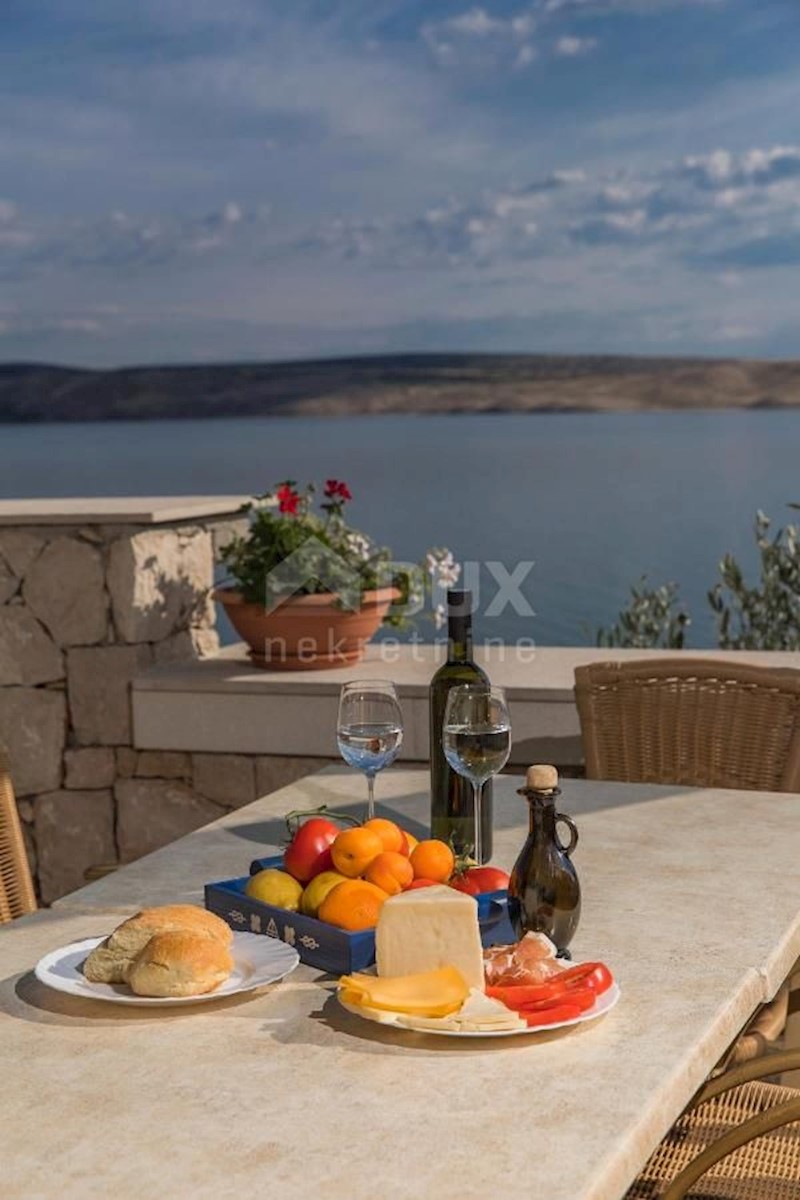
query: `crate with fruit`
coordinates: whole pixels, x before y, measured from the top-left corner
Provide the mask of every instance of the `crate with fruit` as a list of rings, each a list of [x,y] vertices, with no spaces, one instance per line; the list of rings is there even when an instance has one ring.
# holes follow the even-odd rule
[[[410,890],[445,884],[475,896],[483,926],[500,923],[508,876],[496,867],[474,867],[468,860],[457,860],[450,845],[436,839],[419,840],[391,820],[379,817],[342,829],[335,820],[354,820],[322,809],[310,814],[289,813],[287,823],[291,838],[282,855],[254,861],[249,877],[206,885],[206,905],[236,928],[245,928],[280,938],[296,946],[303,961],[326,970],[343,972],[361,969],[375,961],[374,930],[383,904],[389,897]]]

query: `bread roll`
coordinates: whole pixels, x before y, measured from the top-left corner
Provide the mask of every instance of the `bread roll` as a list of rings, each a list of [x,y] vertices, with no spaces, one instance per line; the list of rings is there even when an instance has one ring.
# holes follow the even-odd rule
[[[232,944],[233,934],[227,924],[214,914],[193,905],[168,905],[143,910],[119,925],[109,937],[91,952],[83,966],[83,974],[90,982],[123,983],[128,981],[128,972],[134,960],[155,933],[186,931],[198,937],[212,938],[225,948]]]
[[[137,995],[153,997],[184,997],[204,994],[212,991],[228,978],[233,968],[233,960],[226,946],[217,938],[184,931],[155,933],[135,959],[128,972],[128,984]]]

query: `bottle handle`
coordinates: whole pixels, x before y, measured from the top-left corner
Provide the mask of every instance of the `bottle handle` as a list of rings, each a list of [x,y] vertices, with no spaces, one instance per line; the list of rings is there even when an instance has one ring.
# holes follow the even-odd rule
[[[560,849],[565,853],[567,857],[570,857],[578,843],[579,837],[577,827],[570,817],[561,813],[556,813],[555,818],[556,825],[563,823],[569,828],[570,834],[570,839],[568,845],[563,845],[556,834]]]

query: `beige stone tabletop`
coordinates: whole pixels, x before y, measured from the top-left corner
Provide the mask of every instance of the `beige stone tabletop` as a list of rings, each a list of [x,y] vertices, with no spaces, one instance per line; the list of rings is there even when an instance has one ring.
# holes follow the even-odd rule
[[[576,958],[601,957],[613,968],[623,993],[618,1007],[602,1021],[565,1034],[539,1034],[494,1042],[446,1039],[382,1029],[342,1012],[330,994],[331,982],[307,967],[249,1000],[216,1001],[189,1011],[143,1013],[75,1000],[43,989],[30,973],[42,953],[78,938],[103,933],[136,903],[199,898],[203,876],[223,877],[275,842],[280,814],[309,800],[361,801],[363,780],[338,770],[314,776],[254,804],[38,914],[0,930],[0,1025],[5,1091],[0,1137],[4,1200],[59,1195],[144,1200],[271,1194],[286,1200],[375,1200],[415,1196],[440,1200],[480,1200],[509,1193],[530,1200],[619,1200],[644,1160],[759,1003],[772,995],[800,952],[800,881],[795,852],[800,796],[565,781],[560,807],[576,817],[582,837],[575,856],[584,891],[583,918],[573,947]],[[514,793],[519,781],[505,776],[497,784],[495,862],[509,866],[523,838],[523,801]],[[413,827],[425,816],[424,774],[395,769],[378,779],[378,795]]]

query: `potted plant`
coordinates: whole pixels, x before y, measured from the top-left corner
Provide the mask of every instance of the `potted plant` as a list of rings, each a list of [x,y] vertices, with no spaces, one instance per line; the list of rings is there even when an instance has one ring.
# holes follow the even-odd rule
[[[291,479],[243,507],[250,517],[248,534],[236,537],[220,551],[234,585],[215,588],[214,596],[224,607],[236,632],[248,645],[253,663],[266,669],[292,670],[336,668],[360,661],[368,643],[383,622],[397,627],[405,622],[409,608],[419,611],[427,588],[453,586],[460,571],[448,550],[433,549],[427,553],[425,568],[394,565],[389,549],[377,546],[369,536],[347,524],[343,509],[353,496],[344,481],[328,479],[318,513],[314,511],[315,486],[311,483],[301,492]]]

